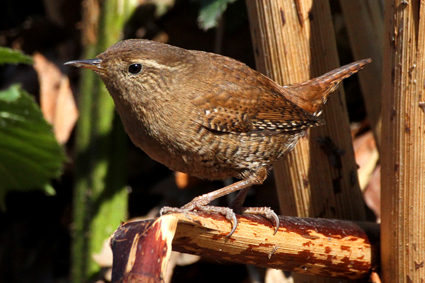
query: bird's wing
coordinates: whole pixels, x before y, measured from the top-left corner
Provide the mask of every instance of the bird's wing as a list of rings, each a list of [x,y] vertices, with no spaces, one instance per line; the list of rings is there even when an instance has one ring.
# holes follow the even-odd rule
[[[274,134],[280,132],[296,131],[305,129],[312,126],[323,124],[322,120],[299,107],[282,95],[284,89],[266,77],[242,63],[227,57],[197,51],[192,54],[202,54],[202,68],[196,68],[191,75],[186,88],[191,90],[189,97],[198,115],[197,121],[205,127],[215,131],[240,133],[257,132],[263,134]],[[194,78],[198,83],[193,83]]]
[[[316,126],[324,123],[322,120],[297,106],[278,93],[271,93],[267,90],[250,89],[248,86],[233,86],[233,89],[228,89],[228,84],[212,86],[206,94],[205,90],[202,94],[194,95],[191,100],[193,105],[198,113],[198,122],[203,126],[214,131],[240,133],[277,134],[275,133],[303,130],[309,127]]]

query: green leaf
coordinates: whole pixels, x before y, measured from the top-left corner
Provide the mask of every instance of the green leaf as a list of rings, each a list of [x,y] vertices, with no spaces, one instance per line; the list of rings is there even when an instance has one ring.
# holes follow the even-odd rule
[[[0,64],[4,64],[8,63],[13,64],[23,63],[28,64],[33,64],[33,58],[29,56],[24,54],[17,50],[13,50],[9,48],[1,47],[0,48]]]
[[[235,2],[237,0],[199,0],[201,7],[200,13],[198,19],[199,24],[202,29],[207,30],[211,28],[216,27],[221,16],[226,9],[228,4]]]
[[[7,192],[11,190],[23,190],[42,189],[48,194],[54,194],[53,189],[50,185],[50,179],[59,177],[62,172],[62,164],[66,159],[63,148],[58,143],[52,131],[52,127],[46,122],[39,108],[34,99],[17,85],[13,85],[8,89],[4,91],[0,91],[0,206],[4,202],[4,198]]]

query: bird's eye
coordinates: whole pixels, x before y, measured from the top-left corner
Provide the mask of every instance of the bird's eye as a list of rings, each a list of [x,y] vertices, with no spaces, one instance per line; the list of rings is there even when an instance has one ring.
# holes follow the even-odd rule
[[[142,68],[142,64],[138,63],[133,64],[129,65],[128,70],[131,74],[137,74],[141,72]]]

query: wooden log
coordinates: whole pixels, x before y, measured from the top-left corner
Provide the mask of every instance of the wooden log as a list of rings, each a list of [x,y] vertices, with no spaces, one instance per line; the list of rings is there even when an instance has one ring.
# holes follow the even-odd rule
[[[187,213],[185,214],[171,214],[155,219],[135,222],[123,223],[113,235],[111,240],[114,257],[113,276],[112,282],[128,282],[129,278],[156,278],[159,283],[165,272],[167,256],[170,249],[169,244],[172,240],[173,250],[226,261],[286,270],[300,273],[351,279],[367,278],[373,270],[377,268],[379,261],[379,225],[372,223],[358,223],[341,220],[290,217],[280,216],[280,226],[278,232],[273,236],[274,230],[270,221],[260,216],[238,216],[239,224],[235,232],[231,237],[227,237],[232,225],[221,215],[201,213]]]

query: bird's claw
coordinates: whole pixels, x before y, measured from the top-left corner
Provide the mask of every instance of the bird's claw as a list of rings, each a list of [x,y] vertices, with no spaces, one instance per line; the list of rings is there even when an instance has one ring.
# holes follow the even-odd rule
[[[218,213],[222,215],[232,224],[232,228],[230,232],[226,237],[229,239],[236,230],[238,223],[238,221],[236,215],[232,209],[227,207],[209,206],[204,205],[202,206],[196,206],[194,207],[186,205],[180,208],[168,207],[167,206],[162,208],[159,213],[161,216],[165,214],[172,213],[183,213],[199,211],[210,213]]]
[[[225,237],[230,238],[236,230],[238,225],[238,220],[235,213],[234,213],[233,209],[226,207],[208,206],[204,205],[202,206],[190,207],[184,206],[180,208],[168,207],[163,207],[160,211],[160,215],[171,213],[184,213],[197,211],[201,211],[209,213],[218,213],[222,215],[232,224],[232,228],[228,235]],[[267,207],[242,207],[242,213],[259,215],[263,216],[272,222],[275,228],[273,234],[274,235],[277,233],[280,226],[280,221],[278,216],[271,208]]]
[[[263,216],[272,222],[272,223],[275,227],[273,235],[277,233],[280,226],[280,221],[278,215],[271,208],[267,207],[243,207],[242,210],[243,213],[259,215]]]

